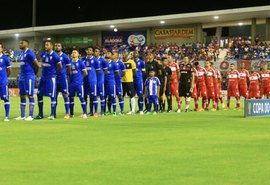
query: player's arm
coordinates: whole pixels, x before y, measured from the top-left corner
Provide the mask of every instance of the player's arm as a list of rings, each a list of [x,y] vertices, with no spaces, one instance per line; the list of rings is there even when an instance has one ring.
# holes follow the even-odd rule
[[[146,79],[144,86],[144,96],[147,97],[147,93],[148,93],[147,89],[148,83],[148,79]]]
[[[115,63],[114,64],[114,76],[117,77],[119,76],[119,69]]]
[[[62,64],[63,63],[59,62],[57,64],[57,71],[58,73],[61,72],[62,68]]]
[[[7,70],[6,68],[7,72],[7,76],[9,77],[12,72],[10,61],[7,57],[5,63],[7,67],[6,66]]]
[[[194,87],[195,77],[195,75],[193,71],[191,74],[191,82],[190,87],[191,87],[190,91],[192,92]]]
[[[161,66],[157,61],[156,64],[158,71],[158,76],[161,76],[162,75]]]
[[[133,77],[136,73],[136,65],[134,61],[131,62],[132,67]]]
[[[36,58],[33,62],[34,69],[35,75],[37,75],[40,67],[38,62]]]
[[[102,67],[105,74],[109,73],[108,72],[108,66],[106,65],[108,65],[106,61],[103,61],[102,63]]]
[[[167,80],[168,80],[167,76],[165,76],[164,81],[163,92],[162,92],[164,96],[166,90],[167,84]]]

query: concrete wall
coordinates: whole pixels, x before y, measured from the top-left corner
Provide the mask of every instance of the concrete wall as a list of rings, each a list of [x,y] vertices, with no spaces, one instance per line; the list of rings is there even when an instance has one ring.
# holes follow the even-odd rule
[[[0,41],[3,43],[3,44],[5,48],[9,49],[11,48],[15,50],[19,50],[19,42],[21,38],[20,37],[16,38],[15,37],[12,39],[4,39]],[[30,38],[23,38],[29,40],[30,44],[30,46],[28,47],[33,48],[34,46],[34,38],[32,37],[28,37]]]

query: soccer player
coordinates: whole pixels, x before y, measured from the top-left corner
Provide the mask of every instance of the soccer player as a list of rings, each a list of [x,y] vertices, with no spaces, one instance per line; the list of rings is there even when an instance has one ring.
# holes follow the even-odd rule
[[[20,100],[20,109],[21,113],[19,117],[16,118],[16,120],[22,120],[31,121],[35,118],[33,117],[34,111],[35,102],[34,99],[34,91],[36,79],[36,74],[38,73],[39,65],[35,55],[33,51],[28,48],[29,44],[29,40],[22,39],[19,43],[19,48],[21,49],[22,53],[21,53],[19,58],[20,66],[19,83],[18,84],[19,88]],[[29,101],[29,115],[26,119],[25,117],[26,101],[26,96],[28,97]]]
[[[248,87],[249,73],[245,68],[245,63],[241,63],[240,66],[239,74],[240,78],[239,83],[239,95],[244,97],[245,99],[248,98]]]
[[[133,115],[135,114],[135,98],[134,83],[133,77],[136,72],[136,66],[135,62],[131,59],[131,55],[126,51],[124,51],[122,55],[123,62],[126,68],[126,71],[123,77],[122,78],[123,91],[123,95],[127,94],[130,98],[130,112],[126,113],[128,114]]]
[[[156,115],[158,110],[158,103],[160,87],[160,79],[155,76],[155,72],[154,70],[150,70],[149,73],[149,77],[146,79],[145,84],[145,93],[144,93],[148,100],[148,102],[147,113],[145,114],[150,114],[152,105],[153,102],[154,106],[154,110],[153,115]]]
[[[64,118],[67,119],[69,119],[69,109],[70,105],[69,101],[68,86],[67,73],[69,76],[71,69],[71,65],[69,57],[64,53],[62,51],[62,44],[58,42],[56,42],[54,48],[55,46],[55,50],[59,56],[62,64],[62,69],[58,74],[57,72],[56,81],[56,98],[55,113],[54,117],[56,117],[56,114],[57,100],[59,92],[61,92],[64,100],[65,110],[65,114]]]
[[[100,98],[101,110],[101,116],[104,116],[105,106],[105,101],[104,82],[105,74],[107,73],[108,67],[107,69],[107,64],[106,60],[102,57],[100,55],[100,51],[97,47],[95,50],[95,56],[97,59],[99,63],[100,67],[100,71],[101,72],[97,73],[97,94]]]
[[[224,110],[229,110],[230,108],[230,98],[231,96],[235,97],[236,101],[236,107],[239,111],[240,109],[240,104],[239,89],[239,72],[235,69],[235,65],[236,64],[232,63],[230,65],[230,70],[231,71],[227,72],[228,85],[227,92],[227,108]]]
[[[109,107],[111,103],[112,104],[113,110],[113,115],[116,116],[116,94],[115,77],[117,77],[119,74],[119,70],[117,64],[111,60],[112,53],[111,52],[107,52],[105,55],[105,60],[107,61],[108,65],[108,70],[106,74],[105,75],[105,102],[108,97]]]
[[[219,110],[219,100],[222,105],[222,109],[223,108],[225,107],[222,94],[221,85],[222,77],[220,71],[216,69],[216,67],[212,61],[211,64],[212,69],[214,69],[215,73],[215,98],[217,110]]]
[[[179,97],[185,97],[186,103],[185,113],[189,111],[190,101],[191,92],[193,91],[194,86],[193,86],[195,78],[195,77],[192,65],[191,65],[188,57],[187,56],[183,58],[183,62],[181,63],[179,67],[180,71],[179,89]],[[180,100],[180,104],[182,103]],[[181,107],[180,105],[180,109],[181,111]]]
[[[8,82],[8,77],[11,73],[11,66],[9,58],[3,54],[3,45],[4,44],[0,43],[0,99],[4,101],[5,115],[5,117],[4,121],[9,121],[9,117],[10,105],[9,99]]]
[[[141,58],[140,60],[138,51],[135,51],[133,54],[136,65],[136,72],[134,78],[135,91],[138,97],[139,114],[143,115],[143,103],[144,105],[143,96],[144,93],[143,88],[143,76],[145,72],[145,63]]]
[[[54,50],[53,52],[53,45],[52,41],[45,41],[45,51],[41,53],[42,63],[42,74],[39,82],[37,95],[38,99],[39,114],[36,117],[36,119],[42,119],[44,118],[43,109],[43,96],[49,96],[51,99],[51,113],[48,119],[53,120],[54,120],[55,111],[56,105],[56,75],[58,72],[59,74],[62,69],[62,64],[58,55]]]
[[[86,109],[86,103],[84,99],[84,95],[83,78],[87,76],[87,71],[85,67],[85,65],[83,61],[79,59],[79,53],[77,50],[73,50],[72,53],[71,69],[70,82],[70,93],[69,91],[70,97],[70,117],[74,117],[74,98],[76,94],[79,98],[81,103],[81,105],[83,112],[82,118],[86,119],[87,118]]]
[[[260,81],[260,74],[257,72],[256,72],[254,67],[251,67],[249,78],[249,86],[248,90],[249,98],[254,98],[259,99],[260,97],[260,91],[259,87]]]
[[[165,111],[165,101],[167,98],[168,108],[169,111],[172,106],[171,103],[173,102],[170,100],[171,96],[170,84],[172,72],[170,67],[168,67],[168,59],[166,57],[162,57],[161,59],[162,63],[162,74],[160,80],[161,85],[160,86],[160,97],[159,95],[160,102],[160,111],[163,112]]]
[[[212,67],[211,69],[211,65],[210,61],[205,61],[205,68],[207,72],[206,75],[206,84],[208,100],[208,105],[207,103],[206,110],[207,110],[210,103],[210,99],[212,99],[212,111],[216,111],[216,104],[215,97],[216,99],[215,92],[215,78],[216,76],[215,71]]]
[[[207,89],[206,84],[207,73],[206,69],[200,66],[199,63],[200,62],[195,62],[194,65],[197,71],[196,85],[197,89],[197,95],[198,97],[202,97],[202,107],[200,110],[199,108],[199,112],[204,111],[208,103]]]
[[[87,48],[87,56],[83,58],[82,59],[82,60],[84,63],[87,70],[88,75],[84,79],[84,98],[86,102],[86,108],[87,106],[87,101],[89,95],[90,97],[89,107],[90,109],[90,116],[98,117],[97,110],[98,112],[97,86],[97,77],[99,74],[101,69],[100,68],[100,64],[99,62],[94,55],[94,48],[90,46],[90,47]],[[93,109],[94,107],[94,111]]]
[[[261,84],[260,93],[262,99],[265,95],[268,100],[270,97],[270,70],[267,69],[268,67],[266,62],[264,65],[263,63],[262,69],[260,74],[261,76]]]
[[[179,96],[179,78],[180,74],[179,73],[179,66],[174,60],[172,55],[170,54],[168,54],[168,66],[170,67],[172,74],[172,75],[170,79],[171,88],[170,86],[171,91],[171,95],[175,96],[177,103],[178,107],[177,111],[178,113],[181,112],[180,104],[180,100],[181,100]],[[172,98],[171,96],[169,99],[171,101],[170,104],[171,105],[172,105]],[[172,106],[171,106],[169,110],[168,112],[172,111]]]
[[[116,64],[119,70],[119,75],[117,76],[115,76],[116,93],[116,95],[118,98],[120,110],[120,115],[123,115],[124,111],[124,102],[123,93],[122,82],[122,78],[125,74],[126,68],[124,64],[119,58],[119,54],[116,52],[114,52],[111,58],[112,58],[113,61],[117,63]]]

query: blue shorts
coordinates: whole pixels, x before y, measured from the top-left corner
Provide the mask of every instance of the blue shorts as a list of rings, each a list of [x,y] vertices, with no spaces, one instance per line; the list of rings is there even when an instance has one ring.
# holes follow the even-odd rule
[[[152,104],[157,105],[159,104],[158,99],[159,98],[155,95],[148,95],[147,97],[149,105],[150,104],[154,103]]]
[[[97,82],[97,95],[100,96],[104,96],[105,94],[104,86],[104,82]]]
[[[123,96],[123,90],[122,83],[116,83],[116,95],[119,96]]]
[[[115,83],[107,83],[109,84],[105,84],[105,95],[111,97],[115,98],[116,94],[116,90]]]
[[[18,83],[19,90],[19,94],[22,95],[27,95],[32,96],[34,95],[35,81],[36,83],[35,76],[21,76],[19,80],[19,85]]]
[[[41,96],[47,96],[53,98],[57,97],[56,96],[56,79],[54,78],[44,78],[42,76],[39,82],[38,88],[38,92],[37,94]]]
[[[143,82],[141,81],[136,81],[135,79],[134,83],[135,89],[135,91],[138,97],[138,95],[143,95],[144,94],[143,89]]]
[[[57,89],[56,87],[57,91],[57,92],[61,92],[63,94],[68,94],[68,85],[67,78],[62,77],[60,78],[56,78],[56,79]]]
[[[0,84],[0,99],[8,99],[9,98],[9,94],[8,85],[6,84]]]
[[[95,82],[90,82],[90,85],[89,83],[84,85],[85,89],[85,93],[90,96],[97,96],[97,83]]]
[[[84,98],[84,86],[82,85],[74,84],[70,84],[70,86],[69,93],[70,97],[75,97],[76,95],[81,98]]]

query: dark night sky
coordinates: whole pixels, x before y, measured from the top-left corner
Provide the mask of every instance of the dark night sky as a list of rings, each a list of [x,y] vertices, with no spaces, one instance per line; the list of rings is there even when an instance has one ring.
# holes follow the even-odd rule
[[[229,0],[201,1],[195,0],[197,1],[181,0],[150,0],[118,1],[114,0],[109,3],[109,1],[96,1],[94,2],[100,5],[94,5],[92,0],[37,0],[37,26],[51,25],[60,24],[82,22],[102,20],[109,20],[123,18],[139,17],[170,14],[181,13],[215,10],[235,8],[257,6],[270,5],[270,0],[252,0],[251,2],[247,2],[247,0]],[[0,30],[27,27],[31,27],[32,23],[32,0],[10,0],[0,3],[11,10],[6,15],[2,13],[2,18],[0,22]],[[126,8],[120,8],[121,5]]]

